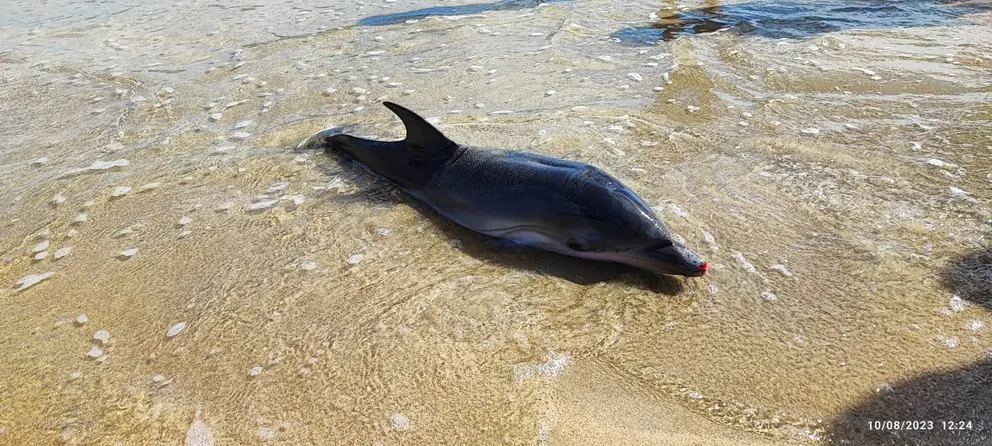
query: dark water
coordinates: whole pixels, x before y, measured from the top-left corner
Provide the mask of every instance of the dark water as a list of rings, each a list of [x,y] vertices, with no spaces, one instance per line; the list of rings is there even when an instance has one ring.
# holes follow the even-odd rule
[[[377,26],[401,23],[407,20],[418,19],[430,16],[451,16],[473,14],[489,11],[503,11],[529,9],[544,3],[554,3],[569,0],[504,0],[501,1],[454,6],[438,6],[397,13],[370,16],[359,20],[357,25],[368,26]]]
[[[877,29],[941,25],[967,14],[992,9],[992,5],[985,3],[968,3],[939,0],[904,1],[862,1],[840,0],[818,1],[773,1],[760,0],[723,6],[718,5],[676,12],[666,17],[659,13],[660,18],[650,25],[625,27],[612,36],[628,44],[651,45],[658,41],[667,41],[686,35],[710,33],[725,29],[772,38],[800,38],[822,33],[856,29]]]

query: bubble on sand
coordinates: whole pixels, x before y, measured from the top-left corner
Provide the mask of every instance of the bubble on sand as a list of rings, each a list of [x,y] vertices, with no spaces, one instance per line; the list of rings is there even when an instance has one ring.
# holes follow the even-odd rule
[[[771,266],[771,269],[774,270],[787,277],[792,277],[792,273],[787,269],[785,265],[780,264],[776,264]]]
[[[95,345],[93,345],[87,353],[87,357],[91,358],[92,359],[97,359],[103,356],[104,355],[104,351],[99,347]]]
[[[32,249],[33,254],[34,253],[38,253],[44,251],[48,249],[50,245],[50,241],[48,240],[43,240],[35,245]]]
[[[364,254],[358,253],[359,254],[354,254],[350,256],[346,259],[346,262],[351,265],[355,265],[361,262],[364,258]]]
[[[277,204],[279,200],[264,200],[262,201],[258,201],[251,204],[248,209],[252,211],[262,210],[267,209]]]
[[[532,364],[518,364],[513,366],[513,375],[518,383],[530,379],[540,377],[545,377],[556,378],[563,370],[571,357],[566,353],[557,353],[549,350],[546,354],[544,363]]]
[[[128,186],[117,186],[112,190],[111,197],[113,198],[117,198],[121,197],[125,195],[133,189]]]
[[[186,322],[179,322],[170,327],[167,332],[166,335],[167,338],[172,338],[176,336],[182,332],[186,326]]]
[[[256,377],[262,373],[263,371],[263,367],[259,366],[255,366],[249,370],[249,376],[252,377]]]
[[[199,413],[198,412],[187,431],[184,443],[184,446],[213,446],[214,442],[211,430],[199,417]]]
[[[54,253],[54,260],[58,260],[67,256],[71,253],[72,249],[71,245],[57,249]]]
[[[149,183],[141,186],[135,191],[138,193],[142,193],[158,188],[163,184],[159,182],[152,182],[154,183]]]
[[[98,330],[94,332],[92,339],[95,343],[100,346],[106,346],[109,342],[111,335],[108,330]]]
[[[193,221],[190,217],[184,216],[179,219],[178,224],[178,225],[183,226],[187,225]]]
[[[955,294],[949,300],[949,305],[951,309],[955,312],[962,312],[965,308],[965,302],[959,295]]]
[[[17,280],[15,284],[20,286],[14,291],[22,291],[39,283],[53,276],[55,272],[46,272],[39,274],[33,274],[29,275]]]
[[[410,428],[410,422],[408,418],[405,414],[399,413],[393,413],[390,418],[390,425],[393,430],[400,431],[404,431]]]
[[[309,260],[301,263],[300,268],[304,270],[310,271],[313,270],[317,268],[317,264],[315,261]]]

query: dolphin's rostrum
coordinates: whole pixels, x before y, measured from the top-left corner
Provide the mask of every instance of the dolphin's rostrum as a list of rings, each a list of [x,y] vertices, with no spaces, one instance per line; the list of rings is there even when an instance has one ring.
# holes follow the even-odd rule
[[[455,222],[473,231],[519,244],[580,258],[628,264],[657,274],[699,276],[705,274],[708,265],[694,251],[672,240],[671,234],[660,219],[641,198],[615,178],[591,165],[525,152],[464,146],[454,143],[416,113],[391,102],[384,102],[405,124],[407,135],[404,140],[388,142],[363,139],[329,129],[311,136],[300,146],[317,146],[345,153]]]

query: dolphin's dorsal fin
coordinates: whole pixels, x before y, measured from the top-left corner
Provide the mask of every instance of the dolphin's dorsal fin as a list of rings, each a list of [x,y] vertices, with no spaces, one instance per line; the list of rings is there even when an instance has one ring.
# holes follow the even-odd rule
[[[385,100],[383,104],[397,115],[401,119],[405,126],[406,130],[406,137],[404,141],[408,144],[419,148],[422,150],[435,151],[443,151],[457,145],[446,137],[438,130],[424,119],[414,112],[399,105]]]

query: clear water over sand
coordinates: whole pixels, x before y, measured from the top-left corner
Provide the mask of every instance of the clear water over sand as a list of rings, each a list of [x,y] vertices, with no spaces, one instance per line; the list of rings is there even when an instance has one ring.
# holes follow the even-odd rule
[[[988,2],[932,3],[932,10],[905,2],[792,2],[776,16],[761,2],[612,2],[599,0],[493,3],[398,1],[318,5],[294,0],[261,4],[19,1],[0,6],[0,302],[0,393],[0,444],[751,444],[975,444],[992,436],[992,299],[954,280],[954,271],[990,245],[992,182],[992,11]],[[620,178],[656,208],[672,230],[708,258],[712,270],[701,279],[656,278],[636,271],[530,251],[492,251],[480,237],[438,217],[357,166],[324,153],[295,151],[297,141],[334,124],[360,135],[400,139],[402,124],[378,103],[388,98],[431,118],[451,139],[464,144],[522,149],[595,164]],[[870,431],[868,421],[933,421],[931,430]],[[416,12],[441,5],[454,15],[431,16]],[[971,428],[952,432],[945,421],[972,421]]]

